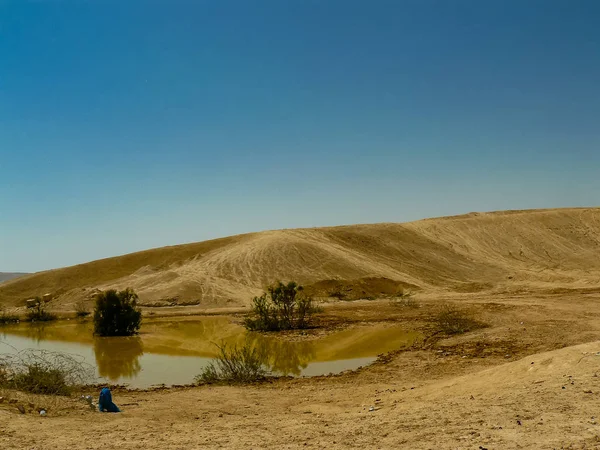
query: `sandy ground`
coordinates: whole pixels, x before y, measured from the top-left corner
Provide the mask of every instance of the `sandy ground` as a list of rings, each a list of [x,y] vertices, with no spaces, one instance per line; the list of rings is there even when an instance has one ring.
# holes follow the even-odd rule
[[[77,400],[62,400],[51,407],[47,418],[30,411],[47,400],[8,392],[0,408],[0,449],[107,449],[284,448],[404,448],[409,449],[600,448],[600,311],[596,310],[600,295],[574,292],[551,295],[493,296],[461,295],[460,304],[491,326],[451,339],[437,335],[421,348],[390,354],[376,364],[355,373],[315,379],[281,380],[254,386],[209,386],[138,392],[114,390],[115,401],[125,410],[122,414],[102,414],[89,410]],[[459,297],[423,298],[419,310],[397,308],[384,301],[343,303],[327,311],[327,321],[406,321],[427,328],[428,320],[440,301],[458,301]],[[26,414],[19,413],[17,405],[26,405]],[[9,404],[9,397],[20,399],[17,404]]]

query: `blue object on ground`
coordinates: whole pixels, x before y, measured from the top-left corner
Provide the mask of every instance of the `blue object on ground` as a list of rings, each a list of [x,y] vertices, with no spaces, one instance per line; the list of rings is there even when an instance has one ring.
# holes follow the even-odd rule
[[[103,388],[100,393],[98,405],[100,412],[112,412],[114,413],[121,412],[119,408],[112,402],[112,397],[111,392],[109,388]]]

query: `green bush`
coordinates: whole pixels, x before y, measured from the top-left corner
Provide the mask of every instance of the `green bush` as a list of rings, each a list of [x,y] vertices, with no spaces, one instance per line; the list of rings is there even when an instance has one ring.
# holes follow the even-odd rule
[[[32,322],[43,322],[52,321],[57,319],[56,315],[47,311],[42,300],[40,298],[36,298],[37,304],[31,309],[27,313],[27,319]]]
[[[295,329],[302,329],[310,327],[313,315],[319,310],[314,305],[312,298],[304,296],[302,292],[303,288],[293,281],[286,284],[279,282],[277,284],[268,288],[268,292],[259,297],[254,297],[251,313],[244,321],[244,325],[248,330],[257,331],[275,331]]]
[[[137,306],[137,302],[138,296],[132,289],[128,288],[122,291],[110,290],[101,293],[97,295],[93,319],[94,323],[94,334],[101,336],[130,336],[136,334],[140,328],[142,316],[141,310]]]
[[[435,321],[439,330],[447,334],[460,334],[480,328],[484,327],[485,325],[472,318],[469,314],[451,305],[445,305],[435,318]]]
[[[245,343],[242,347],[235,345],[229,349],[226,344],[218,345],[219,353],[214,362],[209,363],[195,379],[196,383],[246,383],[259,381],[265,378],[268,373],[266,366],[267,359],[264,353],[260,351],[249,343]]]

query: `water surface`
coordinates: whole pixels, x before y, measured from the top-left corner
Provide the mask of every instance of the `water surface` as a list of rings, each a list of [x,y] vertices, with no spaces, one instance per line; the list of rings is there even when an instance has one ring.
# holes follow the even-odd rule
[[[321,338],[306,340],[292,341],[269,334],[250,333],[228,316],[218,317],[145,319],[139,335],[134,337],[93,337],[91,323],[72,320],[45,324],[22,324],[0,327],[0,353],[8,353],[31,348],[70,353],[78,356],[94,367],[99,382],[107,381],[142,388],[163,384],[170,385],[191,383],[196,375],[213,359],[218,351],[215,343],[240,344],[248,341],[268,354],[268,367],[277,375],[314,376],[351,370],[370,364],[380,354],[411,344],[418,335],[395,325],[383,324],[355,327],[333,332]]]

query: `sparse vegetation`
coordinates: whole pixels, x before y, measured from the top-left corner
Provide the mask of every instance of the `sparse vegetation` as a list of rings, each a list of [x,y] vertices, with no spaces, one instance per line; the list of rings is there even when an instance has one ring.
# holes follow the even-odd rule
[[[414,294],[410,290],[406,290],[402,288],[398,292],[391,300],[391,304],[395,306],[410,308],[418,308],[422,305],[414,298]]]
[[[37,304],[27,312],[27,319],[32,322],[44,322],[56,320],[57,318],[56,314],[49,312],[46,308],[43,301],[39,298],[36,298]]]
[[[71,394],[74,388],[89,381],[93,373],[90,367],[79,360],[70,355],[58,352],[52,352],[41,350],[26,350],[18,353],[0,354],[0,387],[38,394],[67,396]]]
[[[336,287],[329,292],[329,296],[341,300],[345,300],[347,296],[347,294],[340,289],[342,288]]]
[[[435,322],[439,330],[447,334],[460,334],[486,326],[483,323],[479,322],[466,312],[461,310],[454,306],[450,305],[444,305],[439,313],[435,316]]]
[[[64,373],[57,369],[45,367],[34,364],[26,367],[26,372],[15,374],[13,382],[16,389],[37,394],[58,395],[70,395],[70,389],[66,382]]]
[[[5,325],[19,322],[19,318],[17,315],[8,313],[3,307],[1,310],[0,308],[0,325]]]
[[[101,336],[131,336],[137,333],[141,324],[142,314],[137,305],[138,296],[132,289],[128,288],[122,291],[110,290],[101,293],[97,295],[93,319],[94,321],[94,334]]]
[[[247,383],[259,381],[267,377],[268,371],[265,364],[267,359],[264,353],[248,342],[241,346],[236,345],[229,347],[225,344],[218,345],[219,353],[214,362],[212,362],[194,379],[198,383]]]
[[[418,308],[421,306],[418,300],[417,300],[413,297],[407,296],[409,297],[397,297],[391,300],[391,303],[396,306],[410,308]]]
[[[315,306],[312,298],[307,296],[303,295],[303,288],[293,281],[286,284],[279,282],[274,285],[269,287],[266,293],[259,297],[254,297],[251,314],[244,322],[245,327],[250,330],[257,331],[275,331],[295,329],[302,329],[310,327],[312,321],[313,315],[319,311]]]
[[[75,310],[77,318],[84,318],[90,315],[92,313],[91,312],[86,303],[82,300],[78,302],[77,302],[75,306]]]

